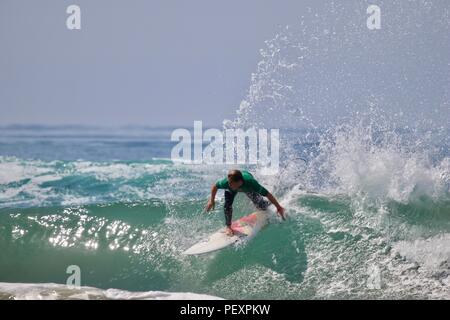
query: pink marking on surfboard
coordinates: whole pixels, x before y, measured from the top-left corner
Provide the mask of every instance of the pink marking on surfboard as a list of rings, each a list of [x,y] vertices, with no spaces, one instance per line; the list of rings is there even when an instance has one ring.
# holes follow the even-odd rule
[[[232,230],[236,232],[243,233],[243,231],[244,231],[242,227],[238,226],[232,226],[232,228],[231,226]]]
[[[256,223],[257,217],[256,213],[253,213],[247,216],[245,216],[238,220],[239,221],[245,222],[249,224],[253,224]]]
[[[252,214],[243,217],[238,220],[233,222],[231,226],[232,229],[236,231],[241,232],[245,231],[244,228],[249,225],[252,226],[254,226],[255,225],[257,221],[257,217],[256,213],[252,213]]]

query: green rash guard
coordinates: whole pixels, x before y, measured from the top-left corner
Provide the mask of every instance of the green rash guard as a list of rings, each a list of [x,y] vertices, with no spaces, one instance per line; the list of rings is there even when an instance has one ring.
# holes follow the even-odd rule
[[[226,178],[217,181],[215,185],[218,189],[224,189],[228,190],[232,192],[255,192],[263,196],[267,196],[268,192],[264,187],[260,185],[256,179],[247,171],[242,171],[242,175],[244,180],[244,182],[240,188],[236,191],[231,190],[229,186],[228,179]]]

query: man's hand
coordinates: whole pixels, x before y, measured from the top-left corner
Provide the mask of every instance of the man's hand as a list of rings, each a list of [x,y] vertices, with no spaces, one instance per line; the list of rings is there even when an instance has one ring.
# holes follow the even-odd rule
[[[218,189],[217,188],[215,184],[214,184],[211,189],[211,195],[209,200],[205,208],[205,211],[208,212],[214,209],[215,207],[215,197]]]
[[[285,209],[283,207],[279,206],[277,208],[277,212],[283,220],[286,220],[285,213]]]
[[[274,196],[270,193],[269,194],[268,192],[267,197],[273,205],[274,204],[277,209],[277,211],[280,216],[283,220],[286,220],[285,214],[285,210],[278,202]]]
[[[213,186],[211,188],[211,196],[208,201],[207,205],[206,203],[205,211],[207,212],[213,210],[216,205],[215,201],[213,200],[216,198],[217,188],[215,184],[213,184]]]
[[[208,212],[212,210],[214,210],[215,206],[215,201],[211,199],[210,199],[207,204],[205,208],[206,212]]]

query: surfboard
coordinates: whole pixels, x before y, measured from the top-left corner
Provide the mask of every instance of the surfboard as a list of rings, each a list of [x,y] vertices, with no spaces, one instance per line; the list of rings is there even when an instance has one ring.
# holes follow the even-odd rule
[[[208,237],[183,252],[184,255],[196,255],[208,253],[219,250],[243,240],[248,239],[256,235],[268,222],[269,211],[257,211],[232,222],[231,227],[235,234],[230,236],[225,233],[226,227],[222,228]]]

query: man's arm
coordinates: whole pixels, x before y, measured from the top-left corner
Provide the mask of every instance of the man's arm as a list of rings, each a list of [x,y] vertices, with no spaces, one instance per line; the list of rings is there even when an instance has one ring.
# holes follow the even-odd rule
[[[253,190],[263,196],[267,197],[270,201],[273,205],[274,204],[277,209],[278,214],[282,217],[283,220],[286,220],[285,215],[285,210],[279,203],[275,197],[265,188],[261,185],[260,186],[259,182],[254,179],[251,181],[253,188]]]
[[[278,202],[276,198],[269,192],[268,192],[266,196],[272,204],[274,204],[277,209],[278,214],[282,217],[283,221],[284,220],[286,219],[284,214],[285,210]]]
[[[214,209],[215,205],[215,197],[218,189],[216,185],[217,184],[214,184],[211,189],[211,195],[209,200],[205,209],[206,209],[207,212],[213,209]]]

